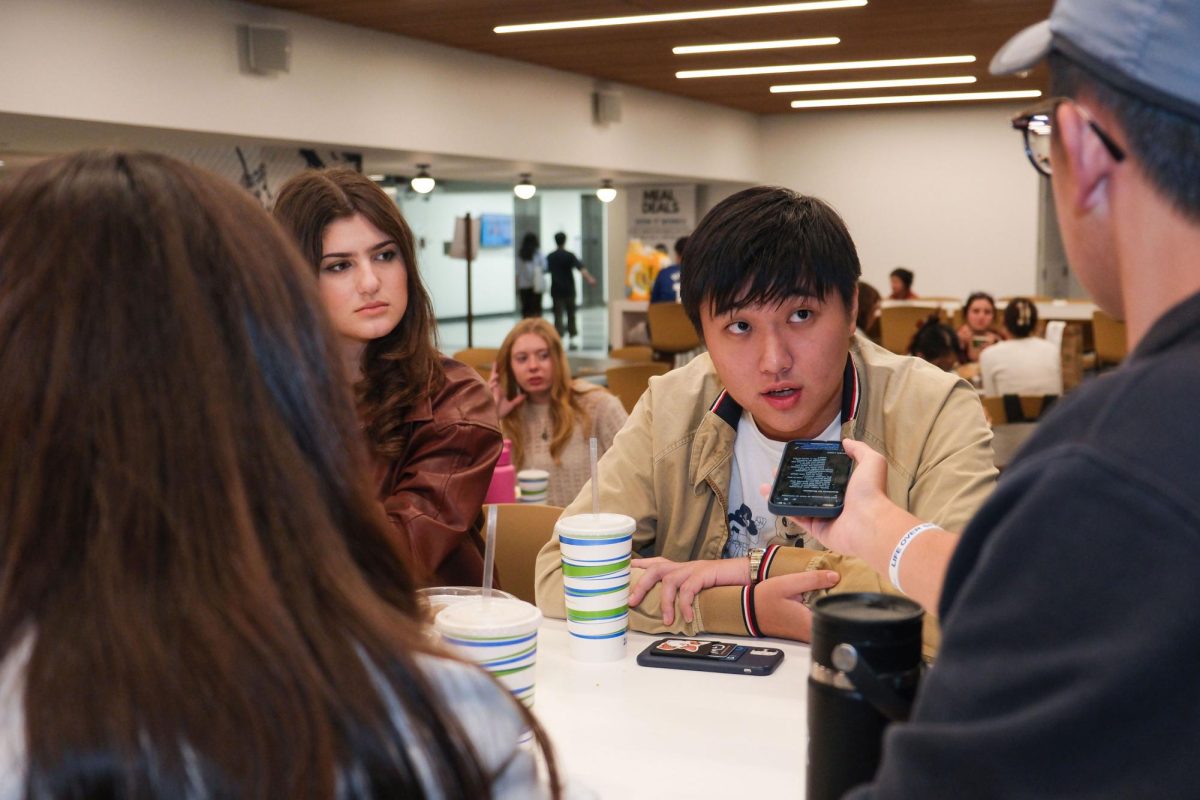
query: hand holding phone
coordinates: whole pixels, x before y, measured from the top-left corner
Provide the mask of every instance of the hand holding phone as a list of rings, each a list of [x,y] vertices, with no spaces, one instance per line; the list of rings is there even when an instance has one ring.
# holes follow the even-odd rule
[[[773,515],[828,518],[838,516],[842,511],[853,462],[839,442],[808,440],[793,440],[786,445],[772,490],[768,498],[768,508]]]
[[[710,640],[684,639],[659,639],[638,654],[637,663],[641,666],[764,676],[772,673],[783,659],[783,651],[778,649]]]

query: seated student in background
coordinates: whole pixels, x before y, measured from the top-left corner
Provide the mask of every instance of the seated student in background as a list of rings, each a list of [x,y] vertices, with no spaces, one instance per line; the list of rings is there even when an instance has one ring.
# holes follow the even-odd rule
[[[939,314],[933,313],[921,324],[910,343],[909,354],[927,361],[945,371],[953,371],[958,365],[957,338],[952,328],[942,322]]]
[[[858,307],[856,324],[857,332],[876,343],[880,342],[880,316],[882,305],[882,299],[880,293],[870,284],[863,281],[858,281]]]
[[[629,417],[621,401],[602,387],[584,380],[573,380],[561,340],[551,324],[541,318],[519,322],[508,334],[502,344],[488,383],[500,415],[503,433],[512,443],[512,459],[516,469],[542,469],[550,472],[547,505],[564,506],[574,499],[590,475],[590,437],[596,436],[601,455],[609,449],[615,435]]]
[[[889,277],[890,281],[891,293],[888,299],[895,300],[910,300],[917,299],[918,295],[912,291],[912,287],[914,280],[914,273],[906,268],[898,267],[891,272]]]
[[[5,574],[0,604],[0,797],[282,798],[545,797],[548,793],[519,737],[533,722],[527,711],[484,673],[443,655],[421,627],[412,578],[388,542],[389,526],[377,503],[334,336],[299,252],[256,202],[235,185],[169,158],[146,154],[89,153],[42,162],[0,187],[0,367],[9,378],[0,387],[0,558]]]
[[[481,585],[484,548],[478,525],[479,513],[503,445],[493,399],[475,370],[440,354],[436,345],[436,325],[431,301],[418,271],[412,233],[393,201],[368,177],[347,168],[301,172],[281,187],[274,209],[275,217],[295,236],[314,273],[320,297],[341,342],[341,361],[347,381],[353,386],[364,432],[374,458],[379,497],[393,524],[393,541],[424,583],[435,585]]]
[[[1005,339],[1004,335],[995,329],[996,309],[994,300],[990,294],[983,292],[975,292],[970,295],[963,307],[964,322],[957,331],[959,358],[963,363],[977,362],[983,349]]]
[[[917,359],[895,355],[855,334],[860,261],[842,219],[827,204],[780,187],[757,187],[734,194],[711,209],[688,241],[681,300],[709,350],[686,365],[654,380],[599,465],[600,507],[635,518],[635,566],[630,618],[633,628],[649,632],[707,632],[809,639],[811,619],[806,603],[836,584],[836,591],[895,591],[884,577],[858,559],[824,551],[805,531],[770,513],[758,487],[773,477],[786,442],[796,438],[868,441],[893,463],[887,494],[897,503],[950,525],[963,524],[992,490],[995,478],[989,432],[977,397],[967,384]],[[565,616],[558,539],[551,539],[537,559],[537,600],[547,615]],[[591,491],[587,486],[564,513],[575,514],[591,510]],[[931,619],[927,644],[934,646],[937,626]]]
[[[1004,315],[1005,326],[1011,338],[988,347],[980,355],[979,361],[982,377],[984,394],[989,396],[1014,395],[1061,395],[1063,390],[1061,349],[1043,338],[1031,334],[1037,328],[1038,316],[1036,305],[1028,298],[1015,298],[1008,303]]]
[[[680,274],[684,249],[689,237],[683,236],[677,239],[674,245],[675,257],[674,263],[660,270],[651,288],[650,303],[669,302],[680,302]]]

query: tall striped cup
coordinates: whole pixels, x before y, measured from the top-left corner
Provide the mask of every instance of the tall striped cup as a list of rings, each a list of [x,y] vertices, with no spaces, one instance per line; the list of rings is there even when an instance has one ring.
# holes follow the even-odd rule
[[[619,660],[625,656],[632,541],[636,523],[633,518],[622,514],[602,513],[570,516],[559,519],[554,530],[560,545],[570,650],[571,657],[579,661],[598,662]]]
[[[537,649],[537,630],[542,617],[541,612],[533,605],[515,598],[494,597],[465,599],[441,610],[434,619],[434,626],[445,642],[462,657],[477,663],[490,672],[525,706],[532,707],[534,702],[535,669]]]

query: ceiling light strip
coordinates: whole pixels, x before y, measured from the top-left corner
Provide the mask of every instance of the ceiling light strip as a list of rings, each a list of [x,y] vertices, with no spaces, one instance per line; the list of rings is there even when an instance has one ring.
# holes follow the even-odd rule
[[[492,30],[497,34],[505,34],[639,24],[719,18],[860,7],[867,5],[867,0],[819,0],[815,2],[803,2],[747,7],[716,9],[576,20],[495,26]]]
[[[841,62],[716,69],[677,71],[676,78],[683,79],[715,77],[746,76],[790,73],[918,66],[972,63],[976,61],[976,57],[972,55],[952,56]]]
[[[841,40],[837,37],[816,37],[813,38],[717,44],[682,46],[673,47],[672,52],[676,55],[680,55],[758,50],[837,45]]]
[[[973,76],[948,76],[941,77],[859,81],[782,85],[770,86],[770,93],[789,93],[835,91],[946,85],[971,84],[978,80]]]
[[[943,102],[953,102],[1034,98],[1040,97],[1043,93],[1038,90],[1021,90],[1019,91],[1005,91],[898,96],[889,96],[858,98],[844,98],[820,100],[799,100],[791,102],[791,107],[797,109],[878,105],[886,105]]]

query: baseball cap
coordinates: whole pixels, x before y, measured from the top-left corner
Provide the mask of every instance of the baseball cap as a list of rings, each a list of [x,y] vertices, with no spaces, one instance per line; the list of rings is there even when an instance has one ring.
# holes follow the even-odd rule
[[[1052,51],[1058,51],[1117,88],[1192,119],[1200,120],[1200,4],[1196,0],[1057,0],[1049,18],[1018,33],[997,52],[990,65],[991,74],[1005,75],[1028,70]]]

